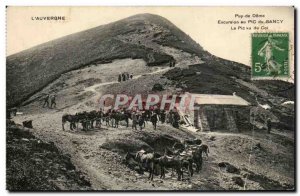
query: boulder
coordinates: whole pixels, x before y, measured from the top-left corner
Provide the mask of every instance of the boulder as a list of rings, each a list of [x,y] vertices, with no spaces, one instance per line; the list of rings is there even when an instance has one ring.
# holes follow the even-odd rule
[[[186,77],[187,76],[191,76],[196,75],[196,72],[190,69],[183,69],[182,71],[182,75]]]
[[[240,169],[239,169],[233,165],[227,162],[220,162],[218,165],[221,169],[229,173],[233,173],[238,174],[240,173]]]
[[[152,91],[163,91],[164,89],[162,84],[157,83],[155,84],[154,84],[153,88],[152,86]]]
[[[33,128],[32,124],[32,120],[27,120],[22,122],[23,126],[24,127],[29,128]]]
[[[245,183],[243,179],[241,177],[237,176],[233,176],[232,179],[233,182],[238,185],[242,187],[243,187]]]

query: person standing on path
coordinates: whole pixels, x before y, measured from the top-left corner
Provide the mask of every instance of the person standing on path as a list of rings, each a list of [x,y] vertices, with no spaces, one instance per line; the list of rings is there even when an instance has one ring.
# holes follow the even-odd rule
[[[120,73],[118,76],[118,82],[121,82],[122,81],[122,77]]]
[[[56,107],[56,95],[54,94],[55,95],[51,95],[50,98],[50,107],[52,108]]]
[[[45,105],[48,107],[49,107],[49,96],[50,98],[49,94],[46,94],[45,98],[44,96],[44,102],[43,107],[44,109]]]
[[[137,116],[135,112],[133,112],[131,117],[132,119],[132,129],[138,130],[137,129],[137,123],[138,121]]]
[[[139,115],[138,122],[141,132],[142,130],[142,129],[145,123],[145,121],[142,115]]]
[[[152,113],[154,114],[151,116],[151,121],[153,125],[154,129],[155,130],[156,130],[158,118],[156,113]]]

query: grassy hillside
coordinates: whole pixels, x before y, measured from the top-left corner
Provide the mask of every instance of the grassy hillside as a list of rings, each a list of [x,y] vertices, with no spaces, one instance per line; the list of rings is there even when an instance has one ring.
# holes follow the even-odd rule
[[[294,113],[294,107],[281,105],[284,102],[290,100],[294,101],[295,97],[294,90],[294,84],[278,80],[251,80],[250,74],[251,68],[242,64],[215,57],[203,51],[201,59],[206,62],[202,64],[194,64],[185,69],[176,68],[167,72],[164,76],[174,82],[176,86],[183,89],[184,91],[203,94],[218,94],[231,95],[235,92],[239,96],[246,100],[253,105],[257,105],[256,98],[261,105],[268,104],[271,108],[271,112],[278,118],[279,122],[274,125],[278,128],[281,129],[295,130],[294,123],[295,118]]]
[[[186,49],[190,48],[194,51],[200,51],[201,47],[197,48],[196,43],[180,30],[165,19],[159,16],[148,14],[143,14],[134,16],[112,23],[94,28],[81,32],[70,35],[42,44],[24,51],[7,57],[7,104],[9,107],[20,103],[34,93],[38,91],[57,78],[63,73],[97,62],[109,62],[114,59],[132,58],[135,59],[139,58],[145,60],[149,66],[161,65],[170,61],[174,58],[162,52],[157,52],[152,49],[142,45],[133,44],[122,42],[116,38],[120,35],[125,36],[145,30],[145,26],[155,24],[167,30],[165,35],[160,38],[170,40],[164,44],[176,44],[178,48],[182,46],[182,39],[187,44]],[[162,39],[160,42],[165,43]]]

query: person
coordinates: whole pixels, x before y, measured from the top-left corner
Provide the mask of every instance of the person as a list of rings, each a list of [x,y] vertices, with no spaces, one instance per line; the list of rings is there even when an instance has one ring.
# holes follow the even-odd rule
[[[130,79],[133,79],[133,74],[130,74]]]
[[[153,114],[151,117],[151,121],[153,125],[154,129],[155,130],[156,130],[157,122],[157,115],[158,114],[154,113]]]
[[[103,112],[101,107],[100,109],[96,114],[96,128],[101,128],[102,123],[101,120],[103,116]]]
[[[166,123],[165,122],[166,116],[165,110],[162,110],[161,114],[160,117],[161,115],[160,119],[162,124]]]
[[[50,98],[50,107],[53,108],[53,106],[56,107],[56,95],[52,95]]]
[[[132,120],[132,129],[138,130],[137,129],[137,120],[138,122],[137,116],[135,112],[133,112],[131,116]]]
[[[174,117],[172,110],[169,112],[168,121],[171,125],[173,125],[173,121]]]
[[[122,81],[126,81],[126,76],[123,72],[122,75]]]
[[[262,57],[264,57],[264,63],[265,63],[267,67],[266,68],[268,72],[268,73],[275,72],[278,74],[281,72],[280,69],[281,66],[282,68],[282,64],[281,64],[275,60],[274,55],[274,50],[281,51],[285,51],[285,49],[278,46],[280,42],[276,40],[270,35],[269,35],[262,48],[258,51],[258,55]]]
[[[121,82],[122,80],[121,74],[119,74],[118,77],[118,82]]]
[[[171,60],[169,64],[169,67],[175,67],[175,61],[173,60]]]
[[[48,108],[49,106],[49,96],[50,98],[49,94],[45,94],[47,95],[44,97],[44,102],[43,107],[45,107],[45,104]]]
[[[170,116],[169,118],[170,114],[169,112],[166,112],[166,123],[169,123],[169,120]]]
[[[267,129],[269,135],[271,132],[271,123],[272,123],[270,118],[268,118],[267,121]]]
[[[142,129],[145,123],[145,121],[142,115],[139,115],[138,119],[138,123],[141,131],[142,131]]]
[[[172,123],[173,127],[178,128],[179,128],[180,114],[179,116],[178,112],[174,112],[173,115],[174,116],[173,119],[173,125]]]

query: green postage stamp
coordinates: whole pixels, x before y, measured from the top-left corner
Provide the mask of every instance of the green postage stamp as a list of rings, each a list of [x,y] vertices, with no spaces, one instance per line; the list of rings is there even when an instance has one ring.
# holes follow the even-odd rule
[[[289,33],[253,33],[252,36],[252,79],[269,79],[284,78],[288,78],[290,73],[289,66]]]

